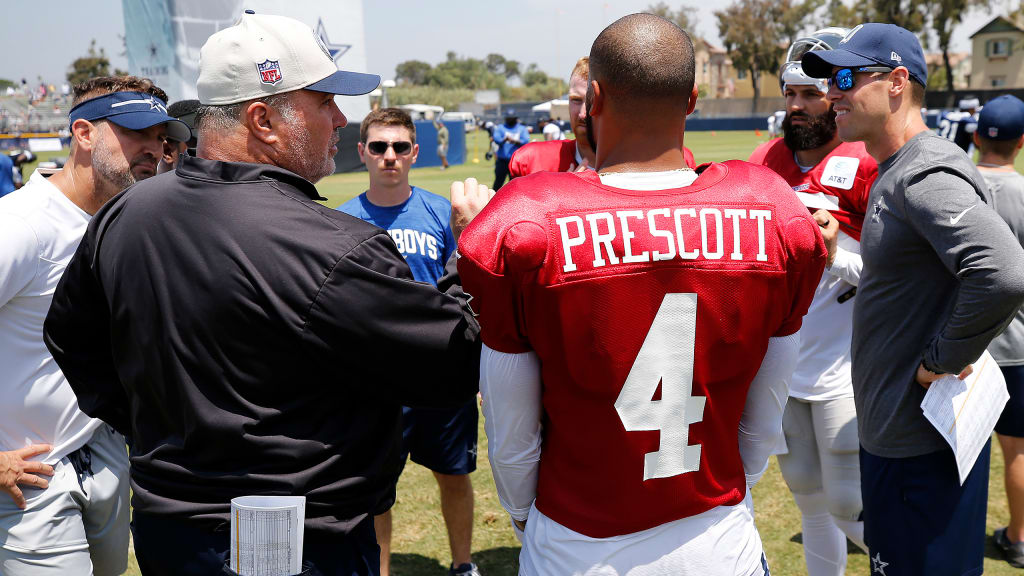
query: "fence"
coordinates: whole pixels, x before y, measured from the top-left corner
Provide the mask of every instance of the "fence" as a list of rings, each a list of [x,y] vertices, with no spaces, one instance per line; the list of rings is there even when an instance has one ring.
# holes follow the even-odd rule
[[[353,122],[340,130],[339,135],[338,151],[335,157],[335,173],[352,172],[365,170],[365,166],[359,158],[357,147],[360,131],[360,123]],[[440,158],[437,153],[437,129],[431,121],[414,122],[416,133],[416,140],[419,145],[419,154],[415,167],[441,166]],[[448,121],[443,123],[449,130],[449,139],[448,162],[453,165],[464,163],[466,158],[466,141],[464,123],[456,121]]]

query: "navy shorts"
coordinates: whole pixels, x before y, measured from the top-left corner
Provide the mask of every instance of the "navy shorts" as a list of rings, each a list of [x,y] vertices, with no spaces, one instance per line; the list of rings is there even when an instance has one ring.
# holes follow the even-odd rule
[[[415,462],[437,473],[453,475],[462,475],[472,473],[476,468],[478,421],[479,416],[475,398],[460,407],[439,409],[403,407],[403,451]]]
[[[860,448],[861,484],[863,502],[864,536],[869,549],[872,575],[883,574],[890,576],[936,575],[969,576],[982,574],[985,544],[990,448],[986,445],[965,482],[961,487],[953,452],[948,449],[926,455],[906,458],[887,458],[873,455]]]
[[[1005,366],[1000,368],[1005,378],[1009,399],[1000,417],[995,426],[995,432],[1001,435],[1013,437],[1024,438],[1024,366]]]

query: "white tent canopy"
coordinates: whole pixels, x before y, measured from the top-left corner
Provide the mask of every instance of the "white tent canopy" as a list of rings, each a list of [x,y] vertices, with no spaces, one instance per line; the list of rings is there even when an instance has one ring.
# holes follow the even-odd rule
[[[533,112],[542,113],[559,120],[568,120],[568,110],[569,100],[557,98],[531,107]]]
[[[568,106],[568,100],[560,99],[557,98],[552,100],[536,105],[532,107],[532,111],[536,112],[549,113],[553,106]]]

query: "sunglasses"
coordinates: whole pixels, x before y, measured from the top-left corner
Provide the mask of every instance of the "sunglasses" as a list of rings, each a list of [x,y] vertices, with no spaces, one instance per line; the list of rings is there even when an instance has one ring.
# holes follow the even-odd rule
[[[381,155],[385,154],[388,148],[392,148],[396,155],[404,155],[409,153],[412,148],[412,143],[408,141],[387,142],[383,141],[372,141],[367,143],[366,147],[369,152],[374,155]]]
[[[854,74],[860,72],[892,72],[892,68],[881,66],[866,66],[855,68],[844,68],[837,71],[828,79],[830,86],[835,86],[842,91],[847,91],[853,88],[855,84]]]

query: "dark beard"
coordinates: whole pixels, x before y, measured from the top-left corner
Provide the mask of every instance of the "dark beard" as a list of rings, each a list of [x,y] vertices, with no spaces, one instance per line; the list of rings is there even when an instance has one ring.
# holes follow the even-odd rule
[[[828,144],[834,138],[837,129],[835,121],[836,114],[830,105],[829,111],[821,115],[813,116],[800,112],[798,114],[807,120],[804,125],[792,125],[790,112],[783,121],[784,141],[787,147],[794,151],[812,150]]]

